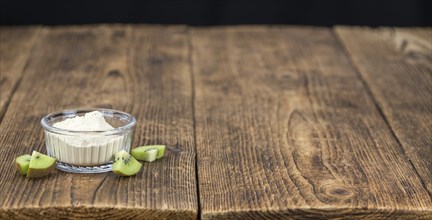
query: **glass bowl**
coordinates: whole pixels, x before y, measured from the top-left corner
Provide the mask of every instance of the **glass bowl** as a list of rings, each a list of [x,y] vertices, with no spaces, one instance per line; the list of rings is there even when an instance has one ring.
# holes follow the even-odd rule
[[[49,156],[56,158],[57,162],[56,166],[60,170],[68,172],[81,173],[99,173],[108,172],[112,170],[113,157],[116,152],[123,150],[129,152],[131,147],[133,132],[136,123],[136,119],[131,115],[127,113],[110,109],[91,108],[87,109],[74,109],[51,113],[41,119],[41,124],[44,130],[47,152]],[[59,122],[79,116],[84,116],[85,114],[93,111],[97,111],[101,113],[106,122],[111,125],[113,129],[98,131],[93,130],[89,131],[83,130],[71,130],[54,127],[55,123]]]

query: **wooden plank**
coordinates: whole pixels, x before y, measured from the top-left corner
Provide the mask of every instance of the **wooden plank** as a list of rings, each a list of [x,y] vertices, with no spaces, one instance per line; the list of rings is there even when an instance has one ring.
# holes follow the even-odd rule
[[[22,76],[22,73],[32,48],[37,37],[38,33],[40,27],[33,26],[31,27],[9,27],[1,26],[0,29],[0,122],[2,118],[9,102],[13,94],[17,87]]]
[[[427,191],[385,122],[381,116],[330,29],[325,28],[279,27],[228,27],[224,28],[199,28],[192,31],[191,38],[192,58],[195,87],[195,115],[199,190],[202,219],[269,219],[314,218],[375,219],[380,218],[432,218],[432,203]]]
[[[432,70],[432,28],[423,29],[407,28],[361,28],[337,27],[336,32],[360,73],[368,85],[379,106],[403,148],[406,155],[423,181],[423,185],[428,189],[430,195],[432,195]]]
[[[20,87],[14,96],[0,126],[0,153],[5,156],[0,159],[0,217],[5,219],[40,218],[83,218],[123,219],[134,218],[159,219],[196,219],[198,211],[195,174],[195,157],[193,131],[192,100],[192,91],[186,28],[179,26],[168,27],[130,26],[114,25],[110,26],[84,26],[44,28],[32,54]],[[143,144],[166,144],[169,148],[166,159],[144,164],[143,169],[137,176],[126,178],[118,177],[112,173],[100,174],[73,174],[62,172],[40,179],[27,179],[16,173],[13,161],[16,156],[36,150],[46,153],[41,127],[39,123],[42,116],[53,111],[79,107],[107,107],[126,111],[136,116],[138,122],[135,132],[134,145]]]

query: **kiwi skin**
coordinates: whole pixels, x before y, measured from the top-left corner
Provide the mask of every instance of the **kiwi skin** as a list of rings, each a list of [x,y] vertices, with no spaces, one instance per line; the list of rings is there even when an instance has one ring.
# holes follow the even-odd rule
[[[48,175],[52,172],[53,172],[55,165],[55,163],[45,169],[29,169],[26,176],[28,178],[36,178],[43,177]]]

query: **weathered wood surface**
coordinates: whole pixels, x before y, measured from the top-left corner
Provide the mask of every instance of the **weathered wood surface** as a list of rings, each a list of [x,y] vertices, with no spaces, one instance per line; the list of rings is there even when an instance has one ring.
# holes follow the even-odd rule
[[[425,186],[432,196],[432,28],[425,29],[391,28],[360,28],[338,27],[336,31],[342,43],[349,53],[356,67],[369,86],[370,90],[395,133],[403,148],[406,155],[422,179]]]
[[[191,98],[192,92],[191,78],[188,60],[188,43],[186,27],[110,26],[65,27],[43,28],[33,51],[29,58],[21,84],[14,94],[0,127],[0,154],[4,156],[0,160],[0,218],[8,219],[35,218],[80,218],[123,219],[127,218],[154,219],[193,219],[197,217],[198,211],[195,174],[195,161],[192,108]],[[45,178],[37,179],[27,179],[17,174],[13,162],[17,155],[28,153],[35,149],[46,153],[41,127],[39,123],[42,116],[53,111],[85,106],[114,108],[132,113],[138,120],[134,144],[166,144],[170,149],[166,158],[152,163],[146,163],[142,171],[136,176],[129,178],[118,177],[112,173],[100,174],[72,174],[60,172]]]
[[[0,123],[0,176],[0,219],[27,219],[88,218],[113,219],[125,218],[156,219],[316,219],[322,218],[357,219],[432,219],[431,175],[431,72],[429,30],[350,29],[344,28],[284,27],[248,26],[203,28],[191,28],[180,26],[97,25],[93,26],[1,28],[1,109],[3,117]],[[34,150],[46,152],[39,118],[50,112],[75,107],[97,107],[114,108],[132,113],[138,121],[133,144],[167,144],[169,148],[167,158],[146,165],[136,177],[122,178],[111,173],[88,175],[59,172],[42,179],[26,179],[14,171],[14,157]]]
[[[0,27],[0,122],[11,98],[20,81],[27,59],[30,54],[39,31],[39,27]]]
[[[195,87],[195,116],[200,200],[203,219],[228,219],[338,218],[355,219],[398,218],[432,218],[432,202],[418,175],[391,132],[331,31],[326,28],[235,27],[231,28],[205,28],[192,30],[191,38]]]

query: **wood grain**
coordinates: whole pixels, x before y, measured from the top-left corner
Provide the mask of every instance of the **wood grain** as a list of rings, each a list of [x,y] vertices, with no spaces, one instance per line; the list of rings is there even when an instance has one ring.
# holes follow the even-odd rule
[[[23,71],[27,61],[28,56],[30,55],[40,27],[7,27],[1,26],[0,29],[0,122],[2,118],[9,102],[21,79]]]
[[[432,29],[399,28],[395,29],[389,28],[359,28],[337,27],[336,32],[362,76],[369,86],[372,94],[376,97],[376,101],[401,144],[406,155],[422,179],[425,186],[432,196]]]
[[[4,156],[0,160],[0,218],[7,219],[46,219],[71,218],[128,219],[132,218],[147,219],[196,219],[198,211],[195,174],[195,159],[192,108],[192,90],[186,28],[181,26],[165,27],[102,25],[43,28],[34,50],[30,57],[20,86],[14,94],[0,127],[0,154]],[[46,153],[41,127],[39,123],[42,116],[50,112],[78,107],[107,107],[129,112],[135,116],[138,122],[135,132],[134,146],[141,144],[166,144],[169,149],[166,157],[162,160],[144,164],[143,170],[134,177],[126,178],[116,176],[112,173],[100,174],[72,174],[60,172],[45,178],[35,179],[26,179],[15,172],[14,160],[16,156],[36,150]]]
[[[195,87],[194,96],[200,204],[203,219],[295,219],[302,218],[375,219],[379,218],[432,219],[432,204],[430,195],[386,123],[330,29],[325,28],[279,27],[226,27],[220,28],[193,28],[191,35],[192,62]]]

